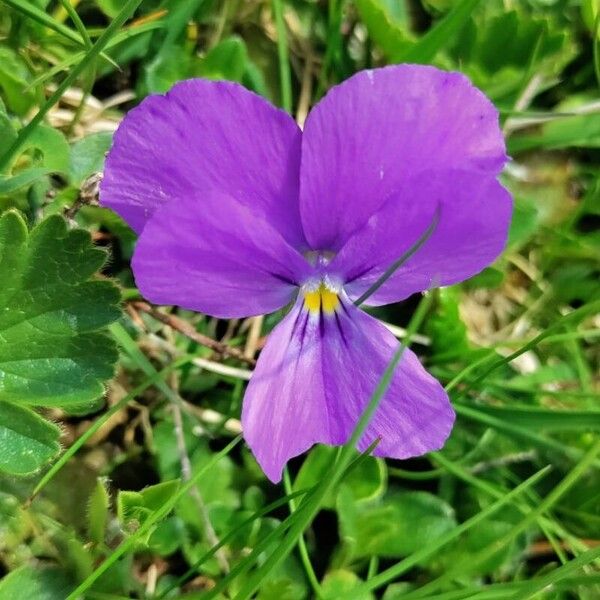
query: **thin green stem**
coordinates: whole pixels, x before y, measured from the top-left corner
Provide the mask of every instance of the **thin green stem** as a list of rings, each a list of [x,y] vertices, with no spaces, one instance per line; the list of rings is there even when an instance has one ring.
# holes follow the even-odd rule
[[[277,34],[277,43],[282,105],[285,111],[292,114],[292,100],[291,77],[289,58],[289,53],[285,23],[283,13],[283,6],[284,0],[272,0],[272,4]]]
[[[503,507],[525,492],[549,473],[552,467],[546,466],[480,512],[431,543],[425,545],[420,549],[398,563],[383,571],[352,591],[347,597],[349,600],[371,591],[379,588],[389,583],[437,552],[446,545],[455,540],[476,525],[489,518]]]
[[[439,223],[440,217],[440,207],[438,206],[435,211],[432,221],[424,232],[412,246],[387,268],[383,274],[353,303],[357,306],[360,306],[371,296],[382,287],[387,280],[415,254],[419,251],[422,246],[429,240],[435,231]]]
[[[322,592],[320,584],[311,563],[307,547],[306,546],[303,534],[302,533],[298,539],[298,548],[301,560],[310,584],[317,598],[322,598]],[[285,466],[283,473],[283,485],[287,496],[291,496],[292,492],[292,485],[288,469]],[[288,503],[291,515],[296,511],[296,504],[294,496],[290,498]]]
[[[64,93],[97,57],[115,34],[140,4],[142,0],[128,0],[119,13],[77,65],[73,68],[69,74],[57,88],[27,125],[20,130],[16,139],[0,158],[0,173],[7,168],[18,151],[25,143],[53,106],[60,100]]]
[[[93,44],[91,39],[84,24],[79,16],[77,12],[69,0],[60,0],[60,2],[78,31],[84,43],[85,47],[89,50]]]
[[[550,509],[585,473],[595,460],[600,449],[600,440],[593,445],[579,462],[551,492],[516,525],[500,538],[496,540],[482,551],[475,557],[470,557],[469,562],[463,561],[445,572],[441,576],[418,589],[407,594],[405,598],[420,598],[428,593],[436,591],[445,584],[465,573],[465,571],[484,563],[502,548],[511,543],[514,538],[525,531],[542,515]]]

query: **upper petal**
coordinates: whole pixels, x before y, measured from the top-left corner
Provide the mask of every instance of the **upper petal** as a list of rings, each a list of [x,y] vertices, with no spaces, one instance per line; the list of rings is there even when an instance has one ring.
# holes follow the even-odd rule
[[[176,199],[156,210],[147,223],[137,243],[132,263],[137,286],[147,299],[157,304],[172,304],[224,318],[242,317],[272,312],[290,302],[299,284],[311,275],[313,268],[283,237],[259,210],[222,193],[210,192],[201,196],[186,196]]]
[[[491,263],[501,252],[506,244],[512,211],[512,200],[510,195],[494,177],[480,173],[451,170],[442,170],[429,173],[422,173],[405,182],[370,218],[347,242],[331,264],[331,270],[340,274],[345,282],[345,289],[353,300],[357,299],[371,287],[395,261],[411,248],[434,220],[434,215],[439,211],[437,227],[421,248],[382,285],[366,302],[372,305],[386,304],[404,299],[413,293],[426,290],[433,285],[450,285],[464,280],[476,274]]]
[[[424,170],[457,168],[497,175],[506,161],[505,146],[498,122],[498,113],[492,103],[460,73],[442,71],[430,66],[398,65],[358,73],[340,85],[333,88],[309,115],[305,125],[302,146],[300,212],[306,237],[312,249],[337,251],[357,227],[361,226],[386,198],[400,186],[402,180]]]
[[[260,209],[289,242],[299,247],[305,245],[299,219],[298,196],[301,132],[291,117],[238,84],[195,79],[178,83],[165,95],[152,95],[128,113],[115,134],[112,147],[107,158],[100,196],[102,204],[115,210],[139,233],[157,208],[173,199],[211,190],[229,194]]]
[[[366,407],[398,344],[390,332],[373,318],[359,310],[344,298],[333,314],[315,315],[304,308],[301,299],[271,334],[261,354],[244,399],[242,418],[244,436],[262,468],[272,481],[280,481],[283,466],[289,459],[305,451],[317,442],[341,446],[348,440]],[[359,450],[364,450],[376,439],[381,438],[374,453],[381,456],[404,458],[420,455],[441,447],[450,433],[454,420],[454,413],[447,396],[440,384],[424,370],[413,352],[405,350],[391,383],[374,416],[358,445]]]

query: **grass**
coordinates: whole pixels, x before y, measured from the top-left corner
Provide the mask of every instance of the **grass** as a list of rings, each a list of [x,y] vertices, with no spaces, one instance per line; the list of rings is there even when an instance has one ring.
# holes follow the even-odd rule
[[[596,598],[600,593],[599,365],[600,263],[598,160],[600,117],[594,103],[598,88],[598,17],[590,2],[519,0],[510,3],[451,0],[439,2],[367,0],[324,2],[270,0],[210,2],[71,0],[44,2],[0,0],[0,100],[0,212],[16,207],[33,223],[57,212],[71,218],[113,253],[104,273],[127,289],[122,319],[108,331],[121,350],[106,396],[108,406],[72,413],[55,409],[43,413],[62,426],[64,451],[51,465],[25,479],[0,475],[0,596],[30,599],[42,585],[49,599],[101,598],[370,599]],[[166,91],[174,82],[194,76],[236,80],[301,119],[329,88],[364,68],[405,61],[464,71],[498,106],[512,159],[501,178],[516,200],[507,250],[493,266],[466,283],[371,312],[403,332],[402,342],[348,443],[338,450],[318,447],[289,463],[282,486],[270,485],[239,437],[241,404],[246,380],[264,339],[282,315],[226,321],[173,308],[161,308],[161,320],[134,308],[139,297],[130,268],[135,235],[87,193],[121,116],[149,93]],[[444,449],[410,461],[383,461],[354,450],[406,347],[418,332],[413,349],[450,394],[459,419]],[[206,336],[243,351],[244,361],[212,351],[184,334],[171,312]],[[436,228],[437,218],[398,265],[410,259]]]

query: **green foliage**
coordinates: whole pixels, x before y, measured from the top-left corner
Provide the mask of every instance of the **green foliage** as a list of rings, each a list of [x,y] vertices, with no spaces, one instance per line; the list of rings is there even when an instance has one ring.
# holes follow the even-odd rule
[[[340,521],[340,531],[347,548],[348,557],[352,559],[368,558],[372,556],[395,558],[406,556],[420,548],[423,540],[434,541],[453,528],[456,524],[452,507],[436,496],[423,492],[400,492],[388,495],[378,502],[364,505],[358,504],[350,492],[339,494],[337,508]]]
[[[59,443],[60,429],[28,408],[5,402],[0,400],[0,471],[6,472],[17,475],[24,475],[35,471],[54,457],[59,451],[60,447]]]
[[[117,356],[114,343],[100,330],[119,316],[119,292],[112,283],[91,278],[107,259],[104,251],[92,247],[89,234],[80,230],[69,231],[61,217],[52,217],[42,222],[29,233],[23,219],[17,212],[9,211],[0,216],[0,278],[3,282],[0,299],[3,310],[0,319],[0,401],[3,445],[7,444],[2,455],[2,468],[13,473],[26,473],[37,469],[58,451],[59,430],[31,412],[26,406],[54,406],[77,412],[93,406],[93,402],[104,392],[103,381],[111,377]]]
[[[6,576],[0,583],[0,596],[6,600],[22,600],[29,598],[39,600],[63,600],[73,586],[72,582],[58,569],[50,567],[37,568],[24,566]]]
[[[600,596],[599,503],[598,319],[600,287],[598,75],[600,71],[597,0],[514,0],[509,3],[472,0],[403,0],[210,2],[203,0],[91,0],[68,3],[43,0],[4,0],[0,12],[0,499],[0,559],[7,574],[0,582],[1,599],[152,598],[306,600],[429,598],[596,598]],[[362,69],[410,60],[465,73],[497,105],[512,159],[501,179],[516,199],[507,249],[494,264],[467,282],[428,294],[416,317],[422,323],[413,348],[427,368],[447,386],[459,418],[445,448],[417,460],[398,462],[357,455],[350,445],[340,449],[318,446],[290,463],[286,487],[269,484],[247,448],[238,445],[240,409],[249,365],[210,350],[130,304],[118,324],[120,295],[109,277],[125,288],[125,300],[140,299],[129,267],[136,235],[113,213],[95,205],[95,189],[118,119],[149,93],[163,93],[182,78],[199,77],[236,81],[302,116],[330,87]],[[243,350],[259,348],[282,314],[267,316],[257,337],[255,321],[219,321],[178,309],[173,313],[200,333]],[[372,311],[401,337],[415,305],[412,301]],[[36,473],[59,453],[61,442],[65,453],[42,477]],[[82,229],[66,228],[63,212]],[[71,93],[73,86],[86,92],[80,101]],[[90,234],[112,254],[91,244]],[[382,389],[370,400],[373,411]]]

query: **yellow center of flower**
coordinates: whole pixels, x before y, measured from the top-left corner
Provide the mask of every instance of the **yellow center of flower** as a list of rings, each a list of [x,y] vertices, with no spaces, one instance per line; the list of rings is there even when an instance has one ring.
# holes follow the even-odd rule
[[[333,314],[339,305],[339,298],[337,293],[328,288],[322,281],[317,289],[304,291],[304,305],[307,310],[313,313],[318,313],[322,310],[325,314]]]

